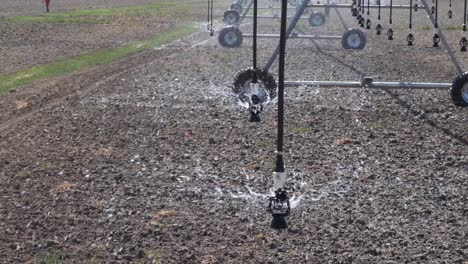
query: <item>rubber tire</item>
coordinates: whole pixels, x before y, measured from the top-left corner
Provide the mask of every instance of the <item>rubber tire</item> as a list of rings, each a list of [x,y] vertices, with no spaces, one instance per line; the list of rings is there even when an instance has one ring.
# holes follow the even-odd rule
[[[230,6],[230,10],[234,10],[238,12],[239,14],[242,13],[243,7],[241,4],[237,4],[235,3]]]
[[[241,46],[243,41],[243,35],[241,31],[236,27],[226,27],[221,30],[218,36],[218,41],[221,46],[227,48],[237,48]],[[236,38],[232,43],[228,43],[225,38],[227,34],[231,34],[229,33],[234,33],[236,37]]]
[[[313,12],[309,17],[308,22],[309,20],[309,25],[313,27],[318,27],[324,25],[326,21],[326,19],[325,15],[321,12],[315,11],[317,12]],[[319,18],[321,19],[319,23],[316,23],[315,19],[316,19]]]
[[[457,76],[454,80],[450,89],[450,91],[451,97],[455,105],[462,107],[467,107],[468,105],[468,94],[465,99],[462,94],[464,85],[468,85],[468,72],[466,72],[462,74]]]
[[[345,49],[351,49],[360,50],[364,48],[366,44],[366,37],[364,33],[361,30],[357,29],[351,29],[346,31],[345,31],[342,38],[342,47]],[[355,34],[359,37],[361,41],[359,45],[357,46],[352,46],[348,43],[347,39],[353,35],[355,35]]]
[[[240,16],[238,12],[235,10],[230,9],[224,12],[223,20],[224,24],[229,25],[234,25],[238,24],[240,20]],[[229,16],[233,17],[233,20],[229,19]]]
[[[250,67],[249,69],[238,72],[236,76],[234,81],[233,92],[234,94],[238,95],[239,100],[243,102],[248,102],[249,98],[245,94],[247,88],[248,90],[247,84],[248,85],[252,82],[254,70]],[[276,82],[274,78],[269,72],[262,69],[257,69],[257,79],[259,83],[263,84],[263,87],[269,95],[260,96],[262,103],[266,102],[268,99],[272,99],[276,97],[277,87]]]

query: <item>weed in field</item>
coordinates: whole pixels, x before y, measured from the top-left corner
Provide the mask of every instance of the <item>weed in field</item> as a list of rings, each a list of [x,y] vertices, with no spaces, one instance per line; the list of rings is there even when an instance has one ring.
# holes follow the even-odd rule
[[[164,253],[162,249],[150,249],[145,251],[146,258],[152,262],[150,263],[154,263],[158,264],[162,263],[162,259],[164,255]]]
[[[289,132],[296,134],[305,134],[310,131],[310,128],[308,127],[293,127],[289,129]]]
[[[382,127],[382,125],[378,122],[373,122],[369,123],[369,128],[372,129],[377,129]]]
[[[62,263],[62,257],[60,254],[60,253],[53,249],[49,249],[46,254],[37,261],[37,264],[58,264]]]

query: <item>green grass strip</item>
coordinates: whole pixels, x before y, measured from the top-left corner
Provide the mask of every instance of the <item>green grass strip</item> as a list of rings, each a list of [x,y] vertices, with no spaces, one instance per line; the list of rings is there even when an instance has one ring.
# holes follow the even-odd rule
[[[5,21],[16,23],[35,23],[39,22],[46,23],[71,23],[94,24],[107,23],[110,17],[125,16],[152,15],[170,15],[185,10],[189,10],[196,7],[200,8],[204,2],[200,0],[193,0],[188,2],[166,1],[157,3],[134,6],[112,8],[90,9],[78,9],[57,13],[46,13],[42,15],[34,16],[20,16],[4,17]]]
[[[138,52],[148,49],[157,47],[169,42],[185,37],[196,31],[196,27],[193,25],[188,25],[169,32],[165,32],[147,40],[135,42],[122,47],[104,50],[67,59],[63,59],[49,64],[35,66],[31,68],[23,70],[10,74],[0,76],[0,94],[21,86],[27,85],[42,79],[55,77],[61,75],[70,73],[81,70],[87,67],[105,64],[132,54]]]

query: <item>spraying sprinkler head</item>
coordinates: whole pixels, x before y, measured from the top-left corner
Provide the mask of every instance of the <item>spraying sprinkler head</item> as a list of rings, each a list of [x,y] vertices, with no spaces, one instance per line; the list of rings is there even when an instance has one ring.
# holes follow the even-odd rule
[[[211,37],[214,36],[214,30],[212,25],[211,24],[207,24],[207,30],[210,34]]]
[[[433,47],[439,47],[440,40],[441,40],[439,35],[436,33],[435,33],[433,37]]]
[[[462,37],[462,39],[461,39],[459,44],[461,48],[462,53],[463,52],[466,52],[467,51],[468,41],[466,37]]]
[[[366,29],[371,29],[372,23],[370,19],[367,19],[366,22]]]
[[[288,224],[286,218],[290,212],[290,205],[289,198],[286,191],[283,189],[279,189],[275,191],[275,196],[270,198],[268,209],[271,214],[273,218],[271,222],[270,227],[274,229],[284,229],[288,228]]]
[[[409,33],[407,37],[407,46],[413,46],[414,39],[414,35],[411,33]]]
[[[261,98],[261,90],[258,82],[253,82],[251,83],[250,84],[250,91],[251,95],[249,99],[249,110],[250,116],[249,121],[252,122],[260,122],[261,120],[259,114],[263,111],[263,107]]]
[[[383,26],[382,28],[381,24],[378,24],[376,27],[376,35],[381,35],[382,34]]]

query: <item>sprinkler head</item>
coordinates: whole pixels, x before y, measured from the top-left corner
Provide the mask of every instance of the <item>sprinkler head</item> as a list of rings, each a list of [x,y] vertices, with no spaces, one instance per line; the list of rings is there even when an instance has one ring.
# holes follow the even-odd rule
[[[414,35],[410,33],[409,33],[407,37],[408,44],[406,45],[410,46],[413,46],[414,39]]]
[[[437,33],[435,33],[433,39],[433,47],[439,47],[440,37]]]
[[[250,116],[249,121],[252,122],[261,122],[259,114],[263,111],[263,107],[261,98],[261,94],[262,92],[259,84],[257,81],[253,81],[255,82],[250,83],[250,93],[251,95],[249,99],[249,108]]]
[[[387,33],[388,39],[389,40],[393,40],[393,33],[394,33],[392,29],[390,29],[392,28],[388,29]]]
[[[372,23],[370,19],[367,19],[366,24],[366,29],[371,29],[371,27]]]
[[[213,27],[209,24],[207,24],[207,30],[210,34],[211,37],[214,36],[214,31]]]
[[[418,6],[419,8],[418,4],[415,4],[414,7],[414,11],[417,12],[418,10]]]
[[[435,14],[435,8],[433,5],[431,9],[431,14]]]
[[[353,17],[357,17],[359,13],[358,12],[357,8],[352,8],[351,11]]]
[[[275,191],[275,196],[270,198],[268,210],[272,215],[273,218],[271,222],[270,227],[274,229],[284,229],[288,228],[288,224],[286,218],[290,212],[290,205],[289,198],[286,191],[283,189],[279,189]]]
[[[365,25],[366,21],[364,17],[361,17],[360,22],[359,20],[360,27],[365,27]]]
[[[249,122],[260,122],[261,120],[259,115],[263,110],[263,106],[260,99],[257,95],[253,94],[251,97],[250,103],[249,110],[250,115]]]
[[[468,41],[466,37],[462,37],[462,39],[460,41],[461,50],[462,52],[466,52],[467,51]]]
[[[376,27],[376,35],[381,35],[383,29],[381,25],[382,24],[378,24]]]
[[[448,18],[451,19],[452,19],[453,14],[451,9],[450,11],[449,9],[448,14]]]

